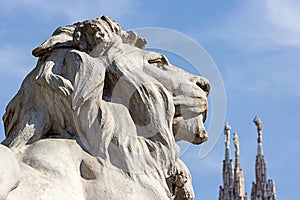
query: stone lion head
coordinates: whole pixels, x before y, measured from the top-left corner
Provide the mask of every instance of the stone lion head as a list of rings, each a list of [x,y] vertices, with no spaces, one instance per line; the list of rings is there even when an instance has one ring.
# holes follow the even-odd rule
[[[207,99],[210,88],[209,82],[203,77],[191,74],[171,64],[165,56],[159,53],[142,49],[147,42],[132,31],[123,31],[119,25],[108,17],[104,16],[93,20],[88,20],[64,27],[58,28],[49,39],[33,51],[33,55],[39,57],[37,65],[33,71],[27,76],[17,94],[7,107],[4,117],[5,131],[7,137],[3,143],[12,147],[32,143],[42,138],[52,137],[67,138],[79,138],[87,150],[99,156],[105,156],[110,141],[119,144],[124,136],[116,134],[117,131],[128,134],[138,138],[143,137],[152,142],[159,142],[169,148],[174,148],[175,141],[185,140],[194,144],[199,144],[207,140],[207,136],[203,123],[206,118],[208,106]],[[127,142],[127,150],[133,148],[131,142]],[[110,136],[104,134],[111,131]]]
[[[99,164],[94,164],[100,173],[104,168],[111,173],[117,173],[119,178],[131,182],[140,182],[141,189],[152,195],[151,199],[175,199],[193,199],[193,191],[190,174],[188,170],[178,157],[178,148],[175,141],[184,140],[198,145],[207,140],[207,134],[203,125],[206,118],[208,109],[207,98],[210,88],[209,82],[205,78],[191,74],[171,64],[163,54],[143,49],[147,42],[132,31],[125,31],[114,21],[106,16],[92,20],[89,20],[58,28],[51,37],[33,51],[33,55],[39,58],[36,67],[28,74],[16,96],[10,102],[3,117],[5,128],[6,139],[2,143],[14,151],[23,162],[38,170],[42,167],[52,177],[53,170],[41,155],[31,149],[39,149],[40,142],[44,142],[52,154],[58,154],[59,150],[53,149],[53,143],[62,144],[71,144],[63,141],[76,141],[80,149],[86,151]],[[100,175],[99,182],[86,182],[84,188],[94,187],[104,194],[102,190],[107,186],[111,187],[110,182],[104,180]],[[40,160],[32,163],[28,157]],[[58,138],[61,143],[54,139],[46,140],[50,138]],[[80,170],[81,175],[87,170]]]

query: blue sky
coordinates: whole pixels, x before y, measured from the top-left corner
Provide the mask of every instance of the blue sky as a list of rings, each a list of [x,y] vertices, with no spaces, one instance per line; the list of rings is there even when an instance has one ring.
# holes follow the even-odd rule
[[[241,163],[244,171],[246,192],[251,193],[251,183],[254,179],[254,164],[256,152],[256,129],[252,121],[255,115],[260,115],[264,125],[263,145],[267,164],[267,177],[276,180],[278,200],[298,199],[298,188],[300,163],[298,158],[300,137],[298,133],[300,129],[300,25],[300,2],[296,0],[263,0],[241,1],[236,0],[228,1],[199,1],[194,0],[186,1],[174,1],[100,0],[96,1],[62,0],[43,1],[35,0],[0,0],[1,7],[0,18],[0,112],[2,116],[9,101],[16,93],[26,74],[35,66],[36,60],[31,54],[32,49],[36,47],[52,34],[56,27],[62,26],[86,19],[98,17],[105,14],[110,16],[121,24],[124,30],[145,27],[159,27],[173,29],[183,33],[194,39],[205,48],[218,67],[224,82],[227,98],[226,119],[231,125],[233,131],[237,131],[239,135],[241,148]],[[223,133],[216,145],[207,157],[199,159],[199,152],[200,146],[191,146],[182,158],[187,164],[191,171],[197,199],[213,200],[218,198],[218,189],[222,181],[222,161],[224,157]],[[2,123],[0,129],[0,141],[5,136]]]

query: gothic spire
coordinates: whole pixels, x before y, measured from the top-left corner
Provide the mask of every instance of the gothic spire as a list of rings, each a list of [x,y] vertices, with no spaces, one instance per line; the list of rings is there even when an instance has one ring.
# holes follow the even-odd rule
[[[235,131],[233,139],[235,148],[235,159],[234,178],[234,199],[237,200],[246,200],[247,198],[247,194],[245,194],[244,185],[244,178],[242,169],[240,163],[240,149],[238,135]]]
[[[257,140],[258,144],[256,159],[255,166],[256,182],[253,182],[252,186],[251,199],[252,200],[276,200],[275,186],[275,182],[271,180],[267,181],[266,176],[267,178],[266,171],[266,166],[262,145],[262,123],[259,117],[255,117],[254,120],[253,120],[257,128],[258,136]]]
[[[233,177],[234,179],[232,164],[232,160],[230,157],[230,132],[231,128],[227,122],[224,128],[224,133],[225,153],[225,158],[223,161],[223,186],[224,187],[220,186],[219,196],[219,200],[234,200],[233,191]]]
[[[235,160],[234,171],[232,165],[232,160],[230,157],[230,132],[231,128],[228,123],[226,123],[224,129],[225,158],[223,161],[223,186],[220,186],[219,195],[219,200],[248,200],[248,194],[244,190],[244,180],[243,171],[241,167],[240,158],[240,148],[238,135],[235,131],[233,138],[235,150]],[[253,121],[257,127],[257,131],[258,135],[257,142],[258,143],[257,152],[255,164],[255,168],[256,180],[252,184],[251,196],[251,200],[276,200],[276,195],[275,182],[272,180],[266,180],[266,165],[262,145],[262,129],[263,125],[259,117],[255,117]]]
[[[262,182],[266,182],[266,166],[264,157],[262,147],[262,123],[259,117],[256,116],[253,121],[257,127],[258,136],[257,140],[258,144],[256,160],[256,182],[257,184],[261,184]]]

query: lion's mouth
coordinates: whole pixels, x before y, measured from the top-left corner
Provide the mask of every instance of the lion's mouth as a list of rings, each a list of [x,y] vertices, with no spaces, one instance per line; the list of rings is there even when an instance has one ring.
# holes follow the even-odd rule
[[[195,114],[196,113],[186,112],[182,109],[180,105],[175,105],[175,110],[173,122],[173,132],[176,141],[184,140],[190,142],[194,144],[200,144],[206,141],[207,141],[208,137],[205,129],[203,123],[205,122],[207,114],[207,109],[202,112]]]
[[[198,114],[190,112],[184,111],[183,110],[181,105],[175,105],[175,112],[173,118],[173,124],[186,119],[195,117],[199,115],[203,116],[202,117],[202,122],[204,123],[206,121],[207,115],[207,110],[205,110],[201,112]]]

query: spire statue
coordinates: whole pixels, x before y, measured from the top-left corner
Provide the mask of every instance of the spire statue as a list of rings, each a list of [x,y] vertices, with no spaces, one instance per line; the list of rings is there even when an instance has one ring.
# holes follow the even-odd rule
[[[257,127],[258,137],[257,141],[259,142],[257,143],[262,143],[262,127],[263,125],[260,118],[257,116],[256,115],[253,121]]]
[[[236,156],[239,156],[240,154],[239,143],[239,139],[237,134],[235,131],[233,139],[234,140],[234,144],[236,151]]]
[[[224,133],[225,137],[224,140],[226,149],[229,149],[230,143],[230,133],[231,127],[230,127],[228,122],[227,122],[224,128]]]

